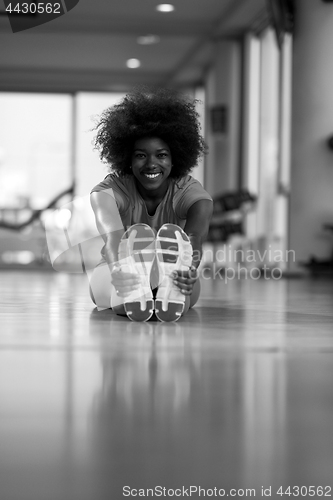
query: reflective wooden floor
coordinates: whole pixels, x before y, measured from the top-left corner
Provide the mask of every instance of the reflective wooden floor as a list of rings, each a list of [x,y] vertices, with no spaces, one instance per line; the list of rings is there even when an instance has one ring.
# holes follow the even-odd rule
[[[153,496],[146,488],[166,487],[153,498],[176,496],[197,498],[223,495],[237,497],[250,496],[246,489],[256,489],[251,498],[262,498],[261,488],[271,488],[271,498],[289,498],[277,494],[279,486],[333,487],[333,282],[310,280],[231,281],[226,285],[220,280],[203,282],[203,292],[199,304],[176,324],[164,324],[152,321],[139,324],[114,315],[110,310],[97,312],[90,301],[84,276],[33,272],[1,272],[0,277],[1,308],[0,320],[0,500],[109,500],[125,498],[131,487],[140,496]]]

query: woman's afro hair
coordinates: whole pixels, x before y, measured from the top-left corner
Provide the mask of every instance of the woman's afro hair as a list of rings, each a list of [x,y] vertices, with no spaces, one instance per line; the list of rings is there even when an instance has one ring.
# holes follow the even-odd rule
[[[173,166],[170,176],[176,178],[186,175],[197,164],[198,158],[206,152],[206,146],[200,132],[199,116],[195,108],[196,100],[192,100],[169,89],[161,89],[139,88],[127,94],[120,103],[105,110],[102,114],[96,126],[97,134],[95,141],[95,146],[99,151],[101,160],[110,165],[112,170],[120,175],[132,174],[130,168],[133,149],[135,141],[144,137],[158,137],[168,144],[171,152]]]

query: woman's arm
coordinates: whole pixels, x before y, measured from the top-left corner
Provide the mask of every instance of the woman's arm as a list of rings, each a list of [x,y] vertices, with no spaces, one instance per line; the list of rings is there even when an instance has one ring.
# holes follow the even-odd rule
[[[121,272],[118,260],[118,250],[120,241],[124,231],[118,208],[115,200],[113,196],[104,191],[100,191],[91,193],[91,203],[95,216],[97,228],[105,242],[105,257],[106,261],[109,266],[111,274],[111,281],[115,288],[119,296],[125,296],[138,287],[140,283],[140,278],[136,275],[129,273]]]
[[[202,244],[206,239],[208,234],[209,226],[213,211],[213,201],[205,199],[195,202],[188,211],[186,223],[184,229],[184,231],[188,236],[191,242],[193,249],[193,255],[192,266],[198,269],[202,256]]]
[[[105,258],[110,267],[118,261],[118,250],[120,239],[124,232],[124,230],[117,205],[114,197],[106,191],[100,191],[98,192],[93,192],[90,197],[91,203],[95,216],[96,224],[97,228],[105,243]]]
[[[198,278],[197,269],[200,263],[202,256],[202,245],[206,238],[208,233],[209,225],[212,216],[213,208],[213,202],[210,200],[199,200],[192,205],[188,211],[187,215],[187,219],[184,230],[190,239],[193,249],[192,265],[190,271],[174,271],[174,279],[176,284],[184,295],[192,295],[193,287]]]

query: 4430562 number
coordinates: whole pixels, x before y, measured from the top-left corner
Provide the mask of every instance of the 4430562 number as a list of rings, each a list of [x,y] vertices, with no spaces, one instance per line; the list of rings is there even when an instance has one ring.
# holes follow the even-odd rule
[[[277,495],[284,496],[284,495],[289,496],[297,497],[298,496],[305,497],[307,496],[312,497],[332,497],[332,487],[330,486],[289,486],[286,488],[280,487],[277,491]]]
[[[42,13],[51,14],[61,14],[61,4],[57,2],[55,3],[50,2],[46,3],[42,2],[33,2],[29,3],[25,2],[19,2],[15,4],[10,3],[5,9],[7,13],[12,14],[44,14]]]

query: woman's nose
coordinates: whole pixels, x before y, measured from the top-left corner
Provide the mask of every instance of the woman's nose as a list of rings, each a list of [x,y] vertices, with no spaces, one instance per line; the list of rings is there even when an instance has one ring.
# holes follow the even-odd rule
[[[156,166],[155,159],[153,157],[149,157],[148,160],[148,166],[152,168],[154,168]]]

